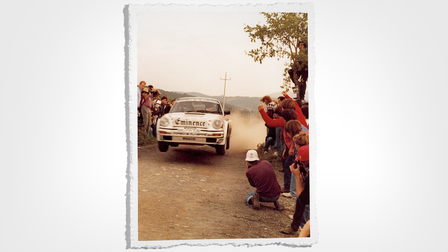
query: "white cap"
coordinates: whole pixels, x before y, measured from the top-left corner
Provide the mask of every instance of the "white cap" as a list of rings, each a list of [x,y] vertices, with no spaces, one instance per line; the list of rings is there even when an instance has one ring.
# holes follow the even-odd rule
[[[275,110],[277,106],[278,105],[274,102],[272,102],[268,104],[267,107],[268,110]]]
[[[258,154],[256,150],[249,150],[246,155],[246,157],[245,161],[259,161],[259,159]]]

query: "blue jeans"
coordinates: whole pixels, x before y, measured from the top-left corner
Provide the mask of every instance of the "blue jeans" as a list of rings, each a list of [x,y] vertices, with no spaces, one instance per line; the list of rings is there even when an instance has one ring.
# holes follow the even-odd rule
[[[290,194],[297,199],[296,183],[296,179],[295,175],[291,173],[290,191]]]
[[[273,202],[277,201],[280,196],[280,195],[273,197],[265,197],[260,195],[259,200],[261,202]],[[251,205],[249,201],[255,194],[256,193],[256,189],[245,196],[245,200],[248,205]]]
[[[305,207],[305,208],[302,219],[300,225],[301,229],[305,225],[308,220],[310,220],[310,208],[308,203]]]
[[[275,147],[277,151],[282,151],[282,144],[283,144],[281,140],[282,134],[282,128],[280,127],[276,127],[276,134]]]
[[[296,183],[296,179],[295,175],[291,173],[291,177],[290,190],[290,194],[297,199]],[[297,150],[294,146],[295,151],[295,155],[294,160],[297,156]]]
[[[293,220],[291,224],[291,228],[296,231],[301,227],[308,221],[310,216],[309,211],[310,198],[309,195],[309,178],[305,176],[304,189],[298,197],[296,201],[295,207],[295,211],[293,216]]]
[[[284,172],[284,188],[291,190],[290,185],[291,187],[291,180],[292,174],[289,167],[291,165],[294,163],[294,156],[291,156],[289,154],[285,161],[283,166]],[[295,186],[295,183],[294,184]]]
[[[275,144],[274,139],[271,137],[266,137],[265,145],[264,150],[265,151],[267,152],[269,147],[270,146]]]

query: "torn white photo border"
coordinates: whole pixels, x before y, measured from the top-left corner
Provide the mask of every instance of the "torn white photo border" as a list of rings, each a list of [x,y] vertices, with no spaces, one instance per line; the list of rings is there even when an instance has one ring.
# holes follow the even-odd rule
[[[127,249],[152,249],[169,248],[179,246],[209,246],[213,245],[224,246],[245,246],[250,247],[254,246],[275,245],[294,247],[307,247],[317,243],[318,235],[316,200],[316,126],[314,106],[314,91],[316,70],[315,65],[315,21],[314,7],[312,3],[274,3],[269,4],[225,5],[191,5],[169,4],[153,4],[141,5],[133,4],[124,6],[123,12],[124,16],[125,46],[124,44],[125,58],[126,133],[127,137],[127,161],[126,176],[127,180],[126,209],[126,225],[125,236]],[[313,130],[310,133],[310,183],[310,212],[311,234],[309,238],[283,238],[261,239],[220,239],[194,240],[138,241],[138,133],[137,110],[133,109],[137,107],[137,86],[138,82],[137,63],[138,58],[137,51],[137,36],[138,32],[137,21],[137,13],[146,12],[189,12],[187,11],[202,12],[297,12],[308,13],[308,49],[309,67],[308,98],[311,105],[309,110],[310,126]]]

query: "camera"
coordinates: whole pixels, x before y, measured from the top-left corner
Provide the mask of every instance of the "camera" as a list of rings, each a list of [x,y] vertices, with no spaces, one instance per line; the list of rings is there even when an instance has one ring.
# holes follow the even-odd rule
[[[301,173],[305,175],[307,174],[307,171],[306,171],[304,166],[299,163],[301,161],[295,160],[294,163],[294,169],[297,169],[299,167]]]

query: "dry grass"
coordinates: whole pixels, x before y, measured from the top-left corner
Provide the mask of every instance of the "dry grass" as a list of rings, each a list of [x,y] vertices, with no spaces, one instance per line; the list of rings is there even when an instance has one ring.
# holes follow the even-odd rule
[[[157,143],[157,139],[154,136],[147,133],[139,130],[138,137],[138,146],[145,146],[150,144],[154,144]]]
[[[276,171],[281,169],[283,168],[281,154],[282,153],[278,152],[278,155],[273,155],[275,151],[273,150],[269,150],[267,154],[264,154],[264,149],[265,143],[259,143],[257,146],[257,151],[259,155],[260,160],[266,160],[270,162],[273,167]]]

